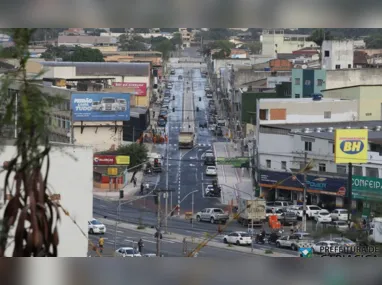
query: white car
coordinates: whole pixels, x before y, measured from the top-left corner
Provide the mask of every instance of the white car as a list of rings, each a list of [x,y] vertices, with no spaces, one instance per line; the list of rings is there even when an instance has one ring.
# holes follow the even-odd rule
[[[209,176],[215,176],[217,175],[217,171],[215,166],[207,166],[206,171],[206,175]]]
[[[348,223],[345,221],[341,221],[342,220],[338,221],[332,221],[329,225],[329,227],[335,228],[337,230],[341,232],[347,231],[349,228]]]
[[[313,205],[306,205],[306,215],[308,219],[310,218],[314,218],[318,213],[318,212],[322,210],[320,207]],[[299,218],[302,218],[303,214],[303,206],[301,209],[296,212],[298,213],[296,213]]]
[[[314,253],[327,254],[333,254],[340,253],[340,245],[334,241],[321,241],[316,243],[315,243],[312,248]]]
[[[225,235],[223,238],[224,243],[230,244],[243,245],[251,245],[252,240],[250,235],[248,233],[239,231],[238,231]]]
[[[333,241],[339,244],[340,248],[342,248],[343,252],[347,253],[352,252],[356,249],[357,244],[351,240],[347,238],[343,237],[332,238]]]
[[[330,214],[328,210],[322,209],[324,210],[319,211],[317,215],[314,217],[317,222],[320,223],[325,223],[332,222],[332,219]]]
[[[88,233],[91,234],[104,234],[106,233],[106,229],[105,225],[98,221],[99,220],[93,219],[89,221],[88,222]]]
[[[348,219],[348,211],[345,209],[334,209],[336,210],[332,211],[331,216],[332,220],[334,220],[347,221]]]
[[[296,214],[297,216],[297,213],[300,209],[302,212],[303,207],[298,205],[293,205],[295,206],[288,207],[287,210],[288,212],[292,212]]]
[[[142,257],[140,253],[135,249],[131,247],[121,247],[115,251],[115,256],[120,257]]]

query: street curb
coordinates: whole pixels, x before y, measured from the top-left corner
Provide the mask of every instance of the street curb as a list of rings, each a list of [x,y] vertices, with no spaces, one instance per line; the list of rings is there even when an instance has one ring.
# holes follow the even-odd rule
[[[208,246],[211,247],[239,252],[260,256],[269,257],[297,257],[297,255],[282,253],[273,252],[272,254],[266,254],[264,249],[254,249],[253,252],[245,250],[248,248],[244,248],[236,247],[228,248],[226,244],[223,244],[212,241],[208,241]],[[119,227],[127,229],[132,231],[155,235],[156,230],[149,228],[138,230],[136,225],[131,224],[127,223],[119,223]],[[184,238],[190,238],[190,236],[183,236],[185,235],[175,234],[178,236],[172,236],[170,239],[180,241],[178,242],[182,243]],[[103,223],[107,225],[115,226],[115,221],[109,219],[105,219],[99,218],[98,220]],[[198,240],[203,241],[204,239],[199,238],[195,238],[196,243]],[[163,235],[163,238],[168,238],[168,235]]]

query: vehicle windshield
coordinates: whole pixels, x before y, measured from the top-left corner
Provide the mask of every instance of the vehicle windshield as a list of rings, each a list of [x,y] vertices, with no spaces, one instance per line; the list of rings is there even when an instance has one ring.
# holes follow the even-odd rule
[[[319,214],[322,216],[331,215],[327,212],[320,212]]]
[[[225,213],[220,209],[214,209],[214,211],[212,212],[217,213]]]
[[[125,253],[129,255],[137,254],[137,251],[135,251],[132,249],[127,249],[126,248]]]
[[[247,233],[240,233],[240,236],[243,237],[249,237],[251,236]]]
[[[91,224],[96,225],[102,225],[102,223],[101,223],[97,220],[93,220],[92,219]]]
[[[115,103],[115,99],[113,98],[105,98],[101,100],[103,101],[101,102],[106,103]]]
[[[300,239],[303,240],[308,240],[312,239],[312,236],[309,234],[306,234],[302,235]]]

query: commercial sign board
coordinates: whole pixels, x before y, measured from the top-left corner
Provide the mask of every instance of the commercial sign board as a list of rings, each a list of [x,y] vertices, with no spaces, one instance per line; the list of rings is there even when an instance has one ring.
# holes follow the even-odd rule
[[[382,201],[382,179],[378,178],[361,176],[353,176],[352,179],[352,197],[353,199],[357,199],[371,201]]]
[[[124,87],[131,88],[135,90],[134,93],[135,96],[146,96],[147,92],[147,87],[146,83],[142,83],[126,82],[115,82],[114,81],[113,86],[118,87]]]
[[[94,155],[93,160],[93,164],[96,165],[129,165],[130,163],[130,156],[110,155]]]
[[[130,94],[126,93],[73,93],[71,99],[72,117],[73,121],[126,121],[130,120]]]
[[[335,133],[335,163],[339,164],[354,163],[360,164],[361,163],[367,163],[368,159],[368,129],[338,129]]]
[[[231,165],[231,166],[240,168],[241,167],[245,167],[249,166],[249,158],[247,157],[239,157],[231,158],[221,157],[217,157],[216,159],[216,163],[219,165]]]
[[[293,175],[287,172],[280,172],[274,171],[260,170],[260,186],[270,188],[275,188],[284,190],[299,191],[303,191],[303,186],[300,182],[304,182],[304,178],[302,174]],[[337,178],[325,177],[319,176],[307,175],[307,189],[308,193],[312,193],[330,195],[338,196],[342,197],[346,195],[346,186],[347,180],[343,178]]]

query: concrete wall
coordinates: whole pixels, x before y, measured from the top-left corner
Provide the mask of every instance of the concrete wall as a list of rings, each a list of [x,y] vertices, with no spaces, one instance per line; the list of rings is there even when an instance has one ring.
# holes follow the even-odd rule
[[[297,98],[310,97],[312,93],[319,93],[326,88],[326,70],[317,69],[311,70],[313,69],[292,69],[292,98]],[[309,85],[305,84],[309,83]]]
[[[324,41],[322,45],[321,51],[322,55],[321,59],[323,68],[328,70],[341,69],[348,69],[353,67],[354,51],[354,43],[350,39],[345,41]],[[329,52],[329,56],[325,55],[326,52]],[[339,68],[335,67],[339,64]]]
[[[87,237],[83,236],[78,227],[87,235],[87,222],[92,218],[93,204],[93,194],[92,196],[93,184],[92,180],[93,174],[93,151],[91,147],[84,147],[54,144],[50,155],[50,170],[48,178],[49,189],[54,194],[60,194],[62,198],[60,202],[70,215],[76,221],[75,225],[70,218],[61,212],[61,221],[58,225],[58,229],[60,242],[58,248],[58,257],[86,257],[88,250],[88,242]],[[15,156],[15,146],[6,146],[0,153],[0,162],[9,160]],[[0,185],[4,185],[5,172],[0,172]],[[11,245],[6,252],[8,256],[12,254],[13,246]],[[0,215],[2,218],[5,207],[0,208]],[[0,192],[2,197],[4,192]]]
[[[332,100],[328,101],[324,100],[320,101],[314,101],[310,99],[262,99],[260,102],[260,109],[267,110],[270,114],[274,109],[275,111],[283,110],[282,113],[286,113],[285,119],[275,118],[274,120],[271,113],[268,120],[261,120],[261,124],[267,125],[276,124],[288,124],[309,123],[354,121],[358,119],[358,100],[347,101],[343,100],[334,101]],[[325,113],[330,111],[330,118],[325,118]]]
[[[256,81],[261,79],[265,79],[272,76],[272,73],[269,71],[264,71],[244,70],[240,70],[235,72],[235,86],[237,87],[241,85],[249,82]],[[277,72],[277,76],[282,77],[291,77],[292,73],[293,72],[287,71],[279,71],[281,72]]]
[[[230,65],[246,65],[250,66],[251,64],[251,60],[247,58],[245,59],[214,59],[213,61],[214,73],[218,75],[219,75],[219,72],[220,68],[224,68]]]
[[[95,152],[107,150],[114,146],[117,147],[116,148],[122,144],[123,136],[123,126],[117,126],[117,133],[115,130],[114,123],[110,122],[108,127],[100,127],[88,126],[84,128],[81,134],[81,127],[74,127],[73,132],[75,141],[73,142],[77,145],[88,145],[93,147]],[[99,122],[98,125],[107,125],[108,122]]]
[[[361,85],[377,85],[382,84],[382,69],[376,68],[365,69],[358,69],[336,70],[326,70],[326,89],[330,89],[337,88],[352,86]]]

